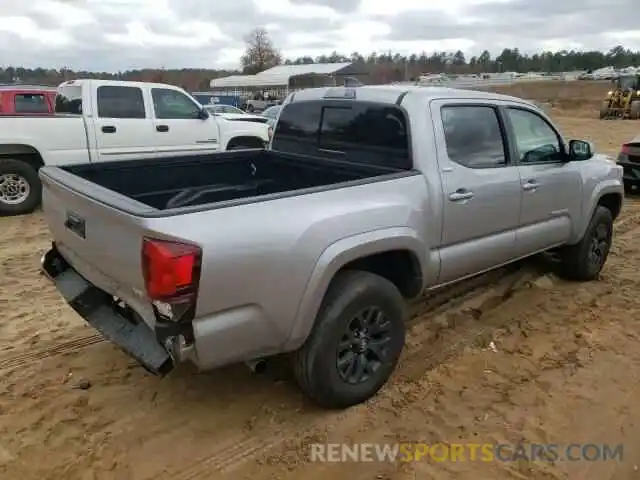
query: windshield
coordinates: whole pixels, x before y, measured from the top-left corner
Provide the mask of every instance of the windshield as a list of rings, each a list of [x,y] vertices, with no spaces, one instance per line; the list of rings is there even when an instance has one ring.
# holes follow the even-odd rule
[[[629,89],[633,89],[637,88],[638,80],[636,76],[627,76],[625,77],[620,77],[619,80],[619,88],[623,89],[624,90]]]
[[[229,113],[234,114],[244,114],[245,112],[235,107],[228,105],[208,105],[204,108],[210,112],[208,113],[217,114]]]
[[[276,118],[281,107],[279,106],[273,106],[263,111],[262,115],[266,117],[274,119]]]
[[[55,113],[60,114],[65,114],[82,115],[82,88],[78,85],[65,85],[58,88],[57,90],[55,102]]]

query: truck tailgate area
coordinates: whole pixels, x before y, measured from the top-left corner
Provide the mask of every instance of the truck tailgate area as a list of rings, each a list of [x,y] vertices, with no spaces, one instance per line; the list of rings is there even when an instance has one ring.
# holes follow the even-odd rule
[[[133,216],[106,205],[86,195],[80,190],[76,190],[47,175],[48,170],[45,166],[41,171],[41,178],[43,185],[43,209],[48,227],[61,253],[72,252],[74,258],[69,260],[74,267],[82,271],[86,270],[88,275],[95,270],[94,276],[104,277],[108,283],[100,286],[116,296],[121,288],[119,281],[126,281],[127,288],[136,288],[143,292],[144,284],[141,266],[141,227],[136,222],[137,218]]]
[[[46,166],[41,174],[43,186],[43,208],[48,226],[53,238],[53,246],[42,259],[42,267],[47,276],[53,281],[63,297],[78,314],[105,337],[125,351],[151,372],[157,374],[168,373],[173,367],[173,360],[157,339],[153,329],[155,318],[151,304],[144,296],[144,282],[141,265],[141,250],[142,226],[136,224],[136,218],[105,205],[74,190],[48,176]]]

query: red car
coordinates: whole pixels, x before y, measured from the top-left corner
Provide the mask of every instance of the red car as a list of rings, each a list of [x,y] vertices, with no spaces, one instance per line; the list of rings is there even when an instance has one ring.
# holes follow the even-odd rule
[[[45,116],[54,114],[56,91],[54,87],[14,85],[4,85],[0,87],[0,116]]]

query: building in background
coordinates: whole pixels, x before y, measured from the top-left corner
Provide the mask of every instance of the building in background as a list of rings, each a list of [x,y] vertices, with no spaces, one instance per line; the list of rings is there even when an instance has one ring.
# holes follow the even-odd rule
[[[211,92],[198,92],[198,95],[210,95],[214,102],[217,97],[222,103],[227,103],[251,111],[261,111],[275,104],[279,103],[292,91],[307,88],[342,85],[347,81],[352,82],[356,79],[366,84],[368,76],[366,72],[360,71],[361,67],[349,62],[343,63],[320,63],[297,65],[280,65],[254,75],[236,75],[214,79],[210,81]]]

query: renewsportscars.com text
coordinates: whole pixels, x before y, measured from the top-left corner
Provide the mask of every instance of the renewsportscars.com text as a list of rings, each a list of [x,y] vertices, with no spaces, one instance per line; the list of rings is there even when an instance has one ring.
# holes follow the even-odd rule
[[[624,452],[622,444],[579,443],[559,444],[449,444],[439,443],[435,444],[417,443],[382,444],[344,444],[335,443],[331,444],[311,444],[310,461],[319,462],[412,462],[418,461],[451,462],[479,461],[484,462],[502,462],[527,461],[531,462],[586,461],[622,461]]]

